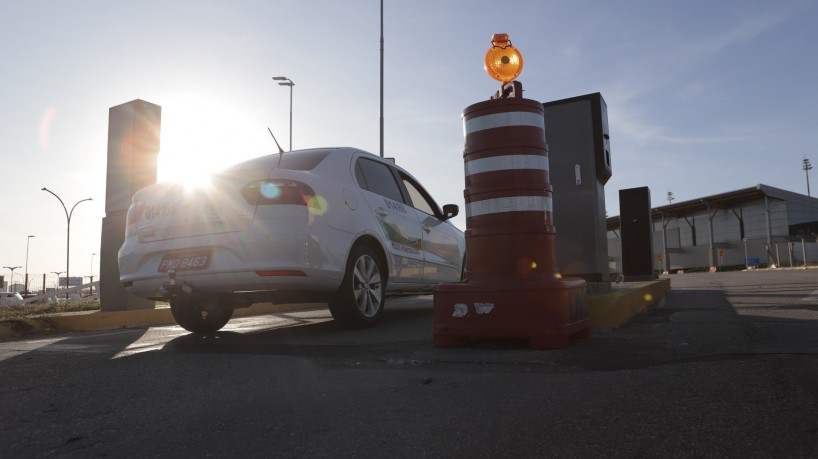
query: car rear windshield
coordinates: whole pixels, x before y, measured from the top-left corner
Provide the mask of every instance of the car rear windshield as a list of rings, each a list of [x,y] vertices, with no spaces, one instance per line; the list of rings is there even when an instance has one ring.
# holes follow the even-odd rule
[[[268,171],[275,168],[294,170],[308,171],[313,169],[333,150],[329,149],[314,149],[308,150],[289,152],[283,154],[272,154],[252,159],[235,165],[224,170],[221,174],[225,175],[240,174],[247,171]]]
[[[277,167],[282,169],[308,171],[313,169],[332,151],[328,149],[315,149],[313,150],[305,150],[292,152],[288,152],[281,154],[280,162]]]

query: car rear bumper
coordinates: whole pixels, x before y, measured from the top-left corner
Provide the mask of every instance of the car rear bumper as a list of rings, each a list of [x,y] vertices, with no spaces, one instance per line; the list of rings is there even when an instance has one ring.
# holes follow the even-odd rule
[[[174,272],[175,278],[185,282],[204,293],[224,294],[247,291],[296,290],[332,291],[338,288],[343,277],[347,252],[351,242],[341,237],[343,233],[316,222],[311,225],[308,232],[304,225],[279,223],[272,232],[269,226],[254,225],[243,231],[146,242],[141,242],[136,234],[127,238],[119,252],[120,281],[132,295],[145,298],[162,298],[162,284],[170,279],[170,271]],[[192,254],[193,262],[181,263],[175,254]]]

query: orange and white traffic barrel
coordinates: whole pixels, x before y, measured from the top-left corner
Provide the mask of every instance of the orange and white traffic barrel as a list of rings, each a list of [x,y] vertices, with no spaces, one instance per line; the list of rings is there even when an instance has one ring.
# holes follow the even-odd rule
[[[523,338],[534,348],[552,348],[566,346],[572,336],[587,336],[589,330],[584,279],[562,279],[557,271],[554,246],[556,232],[552,207],[552,191],[549,178],[548,156],[542,103],[520,98],[501,98],[478,103],[466,108],[463,113],[465,143],[464,154],[466,221],[466,268],[463,282],[439,285],[434,292],[434,344],[441,347],[465,345],[473,338]]]

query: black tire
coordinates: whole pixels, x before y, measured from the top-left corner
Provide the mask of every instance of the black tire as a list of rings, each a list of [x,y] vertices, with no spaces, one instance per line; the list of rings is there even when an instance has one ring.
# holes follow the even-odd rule
[[[385,290],[387,279],[385,267],[378,253],[370,247],[364,244],[354,246],[347,261],[344,279],[340,287],[329,303],[329,309],[335,321],[348,328],[363,328],[373,326],[379,318],[385,303]]]
[[[209,303],[200,300],[187,297],[188,298],[179,298],[171,300],[170,305],[171,313],[178,324],[183,328],[194,333],[212,333],[220,329],[231,319],[233,312],[233,308],[222,305],[215,302]]]

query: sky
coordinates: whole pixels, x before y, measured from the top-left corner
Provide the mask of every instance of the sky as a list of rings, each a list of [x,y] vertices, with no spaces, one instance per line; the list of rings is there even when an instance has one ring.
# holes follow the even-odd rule
[[[0,0],[0,162],[0,266],[22,266],[13,273],[17,283],[25,271],[38,279],[47,272],[50,286],[66,265],[66,215],[57,198],[40,189],[48,187],[70,208],[79,201],[71,216],[70,275],[98,276],[101,226],[104,213],[108,108],[139,98],[162,106],[158,180],[191,180],[245,159],[276,152],[268,126],[286,150],[289,145],[289,88],[277,85],[272,76],[285,76],[293,80],[292,148],[351,146],[379,154],[380,0],[101,0]],[[807,194],[803,158],[818,162],[815,139],[818,127],[818,2],[814,0],[674,0],[507,0],[384,0],[385,85],[384,90],[385,154],[415,175],[438,201],[462,206],[453,223],[465,230],[462,110],[488,98],[499,86],[483,70],[483,59],[494,33],[508,33],[525,60],[520,80],[527,98],[545,102],[600,92],[608,104],[613,176],[605,187],[608,215],[619,215],[618,189],[649,186],[654,207],[665,204],[669,190],[678,202],[761,184]]]

